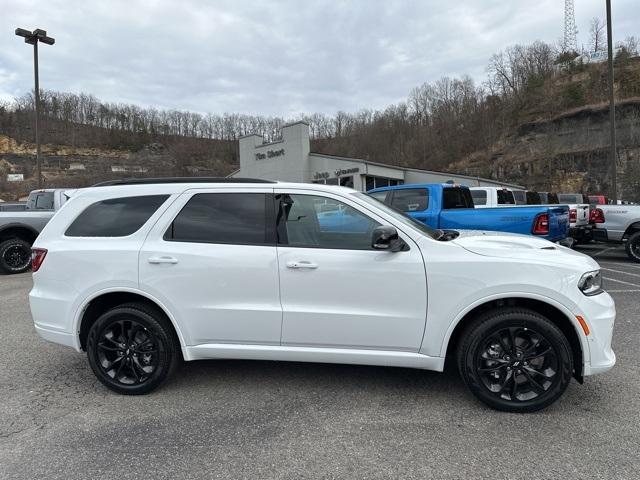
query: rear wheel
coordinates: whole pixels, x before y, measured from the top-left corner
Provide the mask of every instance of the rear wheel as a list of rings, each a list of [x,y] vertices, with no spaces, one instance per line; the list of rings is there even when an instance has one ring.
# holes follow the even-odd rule
[[[627,240],[625,247],[628,256],[635,262],[640,263],[640,232],[636,232],[630,236]]]
[[[458,365],[462,379],[474,395],[484,403],[495,409],[512,412],[532,412],[545,408],[556,400],[564,393],[572,377],[573,365],[570,346],[564,334],[547,318],[531,310],[520,308],[502,308],[487,312],[476,319],[467,329],[463,336],[458,353]]]
[[[0,272],[10,274],[16,274],[25,272],[30,268],[31,260],[31,245],[24,240],[17,238],[13,238],[0,243]]]
[[[122,394],[136,395],[148,393],[157,387],[170,375],[177,363],[177,352],[178,346],[170,326],[162,314],[142,304],[133,303],[116,307],[106,312],[92,325],[87,338],[87,354],[90,365],[97,378],[110,389]]]

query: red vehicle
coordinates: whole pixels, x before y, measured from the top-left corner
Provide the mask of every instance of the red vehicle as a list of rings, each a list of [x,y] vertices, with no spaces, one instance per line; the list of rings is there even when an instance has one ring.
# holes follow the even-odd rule
[[[593,205],[605,205],[609,204],[609,200],[608,199],[605,195],[597,194],[591,194],[593,195],[588,195],[588,199],[590,204]]]

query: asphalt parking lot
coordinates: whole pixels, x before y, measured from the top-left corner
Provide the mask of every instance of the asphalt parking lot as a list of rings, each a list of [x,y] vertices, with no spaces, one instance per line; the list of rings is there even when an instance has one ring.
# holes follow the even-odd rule
[[[442,374],[408,369],[241,361],[210,361],[185,364],[164,387],[145,397],[127,397],[112,393],[96,381],[83,355],[42,340],[34,332],[27,301],[32,275],[0,276],[0,479],[69,478],[293,478],[412,478],[563,479],[583,478],[632,479],[640,476],[640,329],[640,264],[632,264],[621,249],[596,244],[581,248],[601,263],[607,288],[616,300],[618,316],[613,345],[619,362],[610,373],[588,378],[582,386],[573,381],[563,399],[540,413],[525,415],[498,413],[483,406],[467,393],[453,368]]]

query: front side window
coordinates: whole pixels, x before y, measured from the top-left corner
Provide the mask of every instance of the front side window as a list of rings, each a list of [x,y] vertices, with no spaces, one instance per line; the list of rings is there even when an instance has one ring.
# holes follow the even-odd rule
[[[420,212],[426,210],[428,206],[428,191],[423,188],[418,189],[402,189],[394,191],[391,203],[391,206],[403,212]]]
[[[339,249],[366,250],[371,249],[371,239],[373,230],[380,224],[352,207],[332,198],[311,195],[281,194],[276,196],[276,202],[278,206],[277,221],[278,243],[284,245],[295,247]]]
[[[486,205],[487,203],[487,192],[483,190],[471,190],[471,194],[473,199],[474,205]]]
[[[89,206],[73,221],[64,234],[70,237],[121,237],[130,235],[138,231],[166,200],[170,195],[152,195],[146,196],[126,197],[102,200]]]
[[[164,240],[183,242],[252,245],[273,245],[272,229],[267,227],[268,223],[268,212],[272,203],[272,196],[262,193],[202,193],[193,195],[174,220],[165,234]]]

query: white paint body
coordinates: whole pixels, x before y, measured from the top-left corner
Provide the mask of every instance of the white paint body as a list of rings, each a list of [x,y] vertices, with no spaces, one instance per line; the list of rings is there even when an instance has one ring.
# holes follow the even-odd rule
[[[610,345],[615,314],[614,302],[606,292],[589,298],[576,287],[583,273],[599,269],[597,262],[587,256],[534,237],[490,232],[462,232],[459,238],[447,242],[437,241],[346,188],[306,184],[173,184],[100,187],[78,191],[45,228],[33,246],[49,250],[43,264],[35,274],[30,303],[36,329],[43,338],[81,350],[79,334],[83,312],[92,300],[108,292],[132,292],[151,300],[166,313],[175,328],[186,360],[213,358],[262,359],[400,366],[442,371],[450,337],[457,324],[474,308],[495,299],[520,298],[536,299],[560,309],[571,322],[579,336],[584,361],[581,372],[584,376],[610,369],[616,361]],[[394,226],[410,250],[401,252],[168,242],[162,238],[168,226],[194,192],[242,192],[305,193],[340,200],[382,224]],[[137,232],[124,238],[73,238],[63,235],[69,225],[86,207],[102,199],[166,193],[170,197]],[[587,337],[574,316],[583,316],[592,332]],[[303,264],[314,268],[289,268]]]

